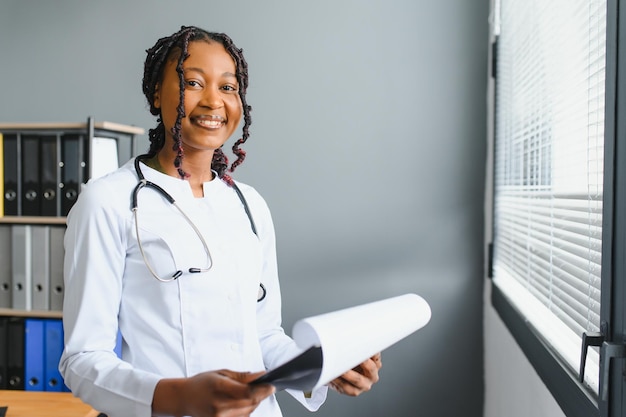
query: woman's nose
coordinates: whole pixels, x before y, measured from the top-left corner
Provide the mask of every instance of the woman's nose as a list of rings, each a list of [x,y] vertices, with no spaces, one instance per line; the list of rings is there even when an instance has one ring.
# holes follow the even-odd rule
[[[214,88],[207,88],[203,93],[202,102],[201,100],[201,105],[211,108],[220,108],[224,103],[222,98],[221,93],[218,89]]]

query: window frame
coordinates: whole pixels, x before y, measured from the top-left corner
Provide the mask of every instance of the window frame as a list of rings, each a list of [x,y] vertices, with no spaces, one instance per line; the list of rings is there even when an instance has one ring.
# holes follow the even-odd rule
[[[626,22],[626,8],[618,8],[618,0],[607,0],[606,46],[605,117],[602,251],[601,292],[601,323],[608,324],[607,340],[622,343],[626,340],[626,244],[626,115],[626,100],[626,29],[620,30],[620,22]],[[491,283],[491,303],[536,371],[567,417],[588,417],[592,416],[615,417],[624,415],[626,404],[626,384],[622,375],[626,365],[626,359],[611,361],[611,367],[608,402],[601,399],[601,394],[604,388],[602,366],[604,359],[601,355],[599,397],[592,393],[579,382],[578,375],[573,372],[533,328],[497,285]],[[497,76],[497,36],[492,51],[492,77]],[[495,85],[492,94],[495,103],[491,110],[494,135],[497,122],[495,96]],[[488,250],[489,257],[488,277],[493,278],[491,264],[494,244],[490,242]],[[495,197],[495,178],[491,177],[491,204]],[[494,216],[491,220],[491,237],[494,232]],[[495,161],[492,157],[491,168],[493,173]]]

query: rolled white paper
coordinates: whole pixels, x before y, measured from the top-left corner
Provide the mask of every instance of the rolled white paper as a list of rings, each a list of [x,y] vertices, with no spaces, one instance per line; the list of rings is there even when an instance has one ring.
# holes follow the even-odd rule
[[[412,293],[302,319],[294,324],[292,335],[298,346],[304,350],[314,346],[322,347],[323,361],[322,369],[319,379],[314,388],[321,387],[376,354],[382,351],[426,325],[432,316],[429,304],[421,297]]]

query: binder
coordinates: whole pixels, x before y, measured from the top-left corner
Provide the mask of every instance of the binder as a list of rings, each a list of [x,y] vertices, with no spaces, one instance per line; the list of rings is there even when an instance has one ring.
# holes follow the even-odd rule
[[[58,319],[45,320],[45,343],[44,366],[44,378],[45,382],[44,391],[55,391],[60,392],[66,389],[62,376],[58,368],[64,345],[62,321]]]
[[[31,281],[32,285],[31,292],[32,302],[31,307],[35,310],[50,310],[50,226],[44,225],[31,225],[31,272],[32,276]]]
[[[24,390],[24,319],[20,317],[8,317],[7,322],[7,389],[12,390]]]
[[[50,251],[50,283],[49,292],[50,298],[49,305],[49,309],[55,311],[61,311],[63,306],[64,287],[63,274],[64,250],[63,242],[65,230],[65,226],[50,226],[50,243],[49,247]]]
[[[0,308],[11,308],[12,304],[12,298],[11,294],[12,284],[12,270],[11,266],[12,252],[12,245],[11,224],[2,224],[0,227]]]
[[[3,135],[0,131],[0,195],[4,195],[4,158],[3,154],[4,148],[3,139]],[[0,201],[0,216],[4,216],[4,199],[3,197]]]
[[[44,338],[44,319],[27,318],[24,322],[24,389],[27,391],[43,391],[44,383],[44,353],[45,349]]]
[[[40,138],[40,160],[41,170],[40,183],[41,197],[40,214],[43,216],[60,216],[60,201],[57,197],[58,193],[58,186],[60,181],[59,174],[59,164],[60,160],[58,139],[58,135],[45,135]]]
[[[20,153],[20,142],[17,134],[4,134],[3,137],[3,207],[4,215],[21,215],[21,203],[20,199],[21,193],[21,162],[18,156]]]
[[[77,134],[67,134],[62,136],[61,141],[61,182],[60,186],[61,190],[60,194],[61,202],[61,216],[67,216],[68,212],[75,202],[78,195],[82,177],[82,171],[85,167],[81,167],[82,163],[82,151],[81,136]]]
[[[15,224],[11,227],[12,245],[12,254],[11,258],[12,268],[12,289],[11,293],[12,299],[12,308],[20,310],[32,310],[32,285],[31,240],[31,225]]]
[[[31,135],[22,135],[22,142],[21,156],[22,164],[22,215],[29,216],[37,216],[41,215],[40,208],[41,191],[40,178],[39,148],[40,137]]]
[[[5,317],[0,317],[0,390],[7,389],[7,353],[8,343],[7,338],[8,334],[7,329],[8,323],[8,319]]]

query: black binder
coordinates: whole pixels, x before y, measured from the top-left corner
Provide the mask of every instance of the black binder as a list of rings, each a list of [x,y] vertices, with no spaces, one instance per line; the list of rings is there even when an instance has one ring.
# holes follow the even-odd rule
[[[59,164],[58,139],[57,135],[48,135],[40,137],[40,155],[41,175],[40,179],[41,189],[41,205],[40,212],[42,216],[56,216],[60,215],[60,199],[57,199],[59,179]]]
[[[37,216],[41,215],[40,208],[41,188],[40,183],[39,146],[39,137],[31,135],[22,135],[22,142],[21,156],[22,166],[22,215],[27,216]]]
[[[8,319],[5,317],[0,317],[0,390],[7,389],[7,349],[8,345],[7,340],[7,323]]]
[[[82,179],[82,172],[84,168],[82,166],[82,150],[81,136],[77,134],[65,134],[61,139],[61,194],[61,216],[66,216],[78,197],[79,189]]]
[[[21,207],[20,200],[21,192],[20,188],[21,182],[20,176],[21,170],[21,162],[18,156],[20,153],[20,144],[18,134],[3,134],[3,162],[4,168],[3,172],[4,184],[4,215],[11,215],[15,216],[21,214]]]
[[[24,319],[19,317],[9,317],[7,320],[7,346],[7,389],[12,390],[24,390]]]

